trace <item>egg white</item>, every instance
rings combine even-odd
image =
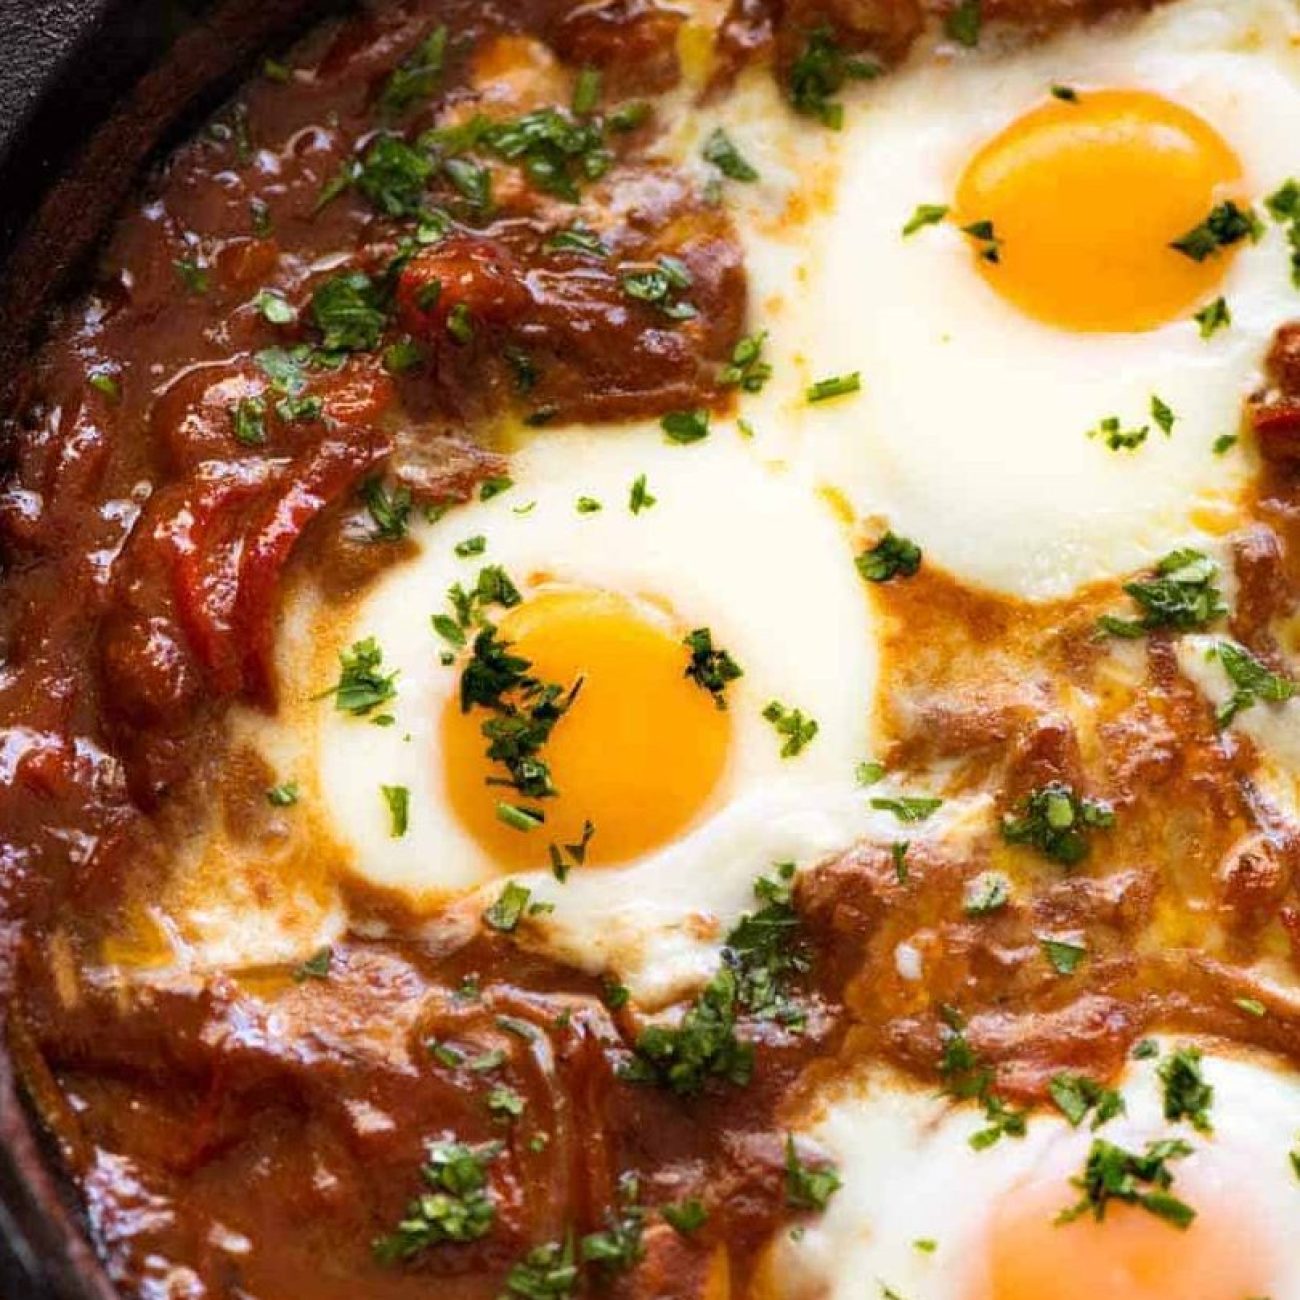
[[[1201,1069],[1214,1090],[1211,1136],[1165,1120],[1156,1059],[1132,1062],[1119,1084],[1128,1111],[1094,1133],[1086,1122],[1076,1129],[1053,1110],[1033,1114],[1025,1138],[1005,1138],[986,1150],[973,1150],[969,1139],[986,1124],[974,1105],[958,1105],[884,1071],[818,1099],[795,1131],[815,1143],[835,1163],[844,1182],[823,1215],[809,1219],[795,1239],[784,1233],[773,1242],[769,1276],[778,1281],[772,1299],[823,1296],[831,1300],[860,1300],[889,1288],[910,1300],[964,1300],[987,1293],[987,1233],[998,1200],[1045,1176],[1060,1177],[1060,1209],[1075,1203],[1079,1193],[1068,1181],[1082,1170],[1094,1136],[1140,1152],[1148,1141],[1173,1136],[1189,1141],[1195,1153],[1173,1164],[1174,1194],[1184,1194],[1195,1209],[1196,1189],[1247,1205],[1260,1242],[1272,1247],[1279,1261],[1289,1260],[1300,1193],[1288,1159],[1300,1110],[1300,1079],[1269,1057],[1226,1056],[1207,1043]],[[1273,1300],[1300,1298],[1300,1275],[1279,1276],[1269,1294]],[[1183,1042],[1157,1040],[1161,1055]],[[936,1243],[932,1253],[916,1248],[917,1241]],[[1177,1231],[1170,1227],[1170,1250],[1178,1249]]]
[[[1181,0],[1145,16],[1077,29],[1042,44],[988,47],[946,59],[924,44],[909,62],[851,98],[841,134],[790,118],[774,92],[749,83],[715,112],[762,167],[758,185],[728,187],[746,245],[758,322],[770,328],[776,376],[744,412],[766,446],[841,490],[861,516],[878,516],[922,545],[929,559],[971,582],[1028,599],[1060,598],[1086,583],[1136,570],[1176,545],[1201,543],[1233,527],[1252,457],[1241,446],[1225,457],[1211,452],[1216,437],[1238,430],[1242,400],[1260,382],[1260,367],[1275,328],[1297,312],[1284,235],[1276,226],[1238,255],[1223,286],[1233,324],[1205,341],[1190,318],[1142,334],[1078,334],[1034,322],[998,296],[978,273],[968,241],[951,226],[930,227],[904,239],[901,229],[919,203],[949,203],[963,169],[985,141],[1045,98],[1051,84],[1146,89],[1194,110],[1215,126],[1239,156],[1248,193],[1261,199],[1296,171],[1296,154],[1282,123],[1300,120],[1300,13],[1284,0]],[[1113,452],[1086,433],[1109,415],[1152,430],[1135,452]],[[860,371],[862,393],[811,407],[803,394],[812,379]],[[1153,393],[1177,413],[1173,434],[1166,439],[1149,418]],[[688,154],[716,123],[707,114],[678,146]],[[780,114],[784,125],[768,134],[754,124]]]

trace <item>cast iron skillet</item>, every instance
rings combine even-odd
[[[17,361],[36,338],[48,303],[75,286],[75,277],[152,155],[176,138],[231,90],[259,54],[288,39],[315,17],[337,7],[332,0],[0,0],[0,331],[0,411],[7,410]],[[0,1300],[116,1300],[113,1288],[86,1241],[81,1216],[57,1171],[57,1158],[27,1112],[6,1048],[5,1006],[9,998],[13,928],[0,913],[0,1245]],[[10,451],[0,443],[0,470]]]

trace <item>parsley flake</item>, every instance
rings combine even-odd
[[[1195,1211],[1168,1191],[1175,1181],[1168,1162],[1191,1155],[1192,1147],[1181,1140],[1150,1141],[1141,1155],[1099,1138],[1094,1140],[1082,1174],[1070,1182],[1083,1193],[1078,1202],[1057,1215],[1057,1223],[1069,1223],[1089,1213],[1098,1221],[1104,1220],[1108,1206],[1113,1201],[1139,1206],[1179,1229],[1186,1229],[1195,1217]]]
[[[1108,803],[1083,797],[1063,782],[1053,782],[1033,790],[1020,802],[1015,813],[1005,813],[1001,823],[1001,835],[1007,843],[1031,846],[1048,859],[1068,867],[1078,865],[1090,852],[1089,837],[1095,830],[1111,828],[1115,822],[1114,812]]]
[[[923,556],[922,549],[911,540],[888,531],[873,545],[856,557],[855,564],[862,578],[874,583],[883,583],[898,578],[910,578],[919,571]]]
[[[951,209],[947,205],[929,204],[919,204],[902,229],[902,237],[908,237],[926,227],[942,223]]]
[[[395,838],[403,838],[408,830],[409,820],[410,790],[404,786],[395,786],[381,785],[381,792],[389,811],[390,819],[390,837]]]
[[[805,396],[808,404],[816,404],[859,392],[861,388],[861,373],[856,371],[844,375],[828,377],[814,382],[806,390]]]
[[[1280,703],[1292,699],[1300,688],[1295,681],[1275,673],[1245,647],[1233,641],[1220,640],[1210,653],[1218,659],[1234,688],[1232,696],[1216,713],[1216,722],[1220,728],[1225,727],[1241,712],[1260,702]]]
[[[743,156],[723,128],[718,127],[709,136],[703,148],[703,158],[712,164],[727,178],[744,183],[753,182],[759,179],[759,173]]]
[[[531,890],[512,881],[506,884],[498,898],[483,914],[483,919],[488,926],[502,933],[511,933],[515,931],[524,915],[531,898]]]
[[[1140,619],[1127,620],[1105,615],[1099,621],[1099,627],[1104,633],[1133,639],[1153,630],[1165,628],[1186,631],[1202,628],[1224,616],[1228,611],[1215,584],[1219,568],[1208,556],[1192,548],[1183,548],[1170,553],[1159,561],[1151,577],[1126,583],[1123,590],[1142,608]]]
[[[806,717],[799,708],[791,709],[777,701],[772,701],[764,708],[762,717],[769,722],[783,739],[781,758],[796,757],[814,740],[819,730],[819,724],[814,720]]]
[[[495,1208],[488,1190],[488,1164],[499,1154],[500,1146],[494,1143],[476,1148],[454,1141],[430,1142],[427,1162],[419,1171],[429,1191],[410,1201],[405,1216],[393,1233],[374,1242],[374,1254],[381,1263],[392,1264],[413,1259],[431,1247],[447,1242],[470,1242],[486,1236],[495,1221]]]
[[[379,671],[383,661],[383,653],[374,637],[355,642],[350,649],[339,653],[341,670],[338,683],[316,698],[334,695],[336,709],[356,717],[366,716],[380,706],[396,698],[397,691],[394,683],[398,672],[385,675]]]
[[[1171,243],[1172,248],[1198,263],[1248,238],[1253,242],[1259,239],[1263,231],[1262,223],[1251,208],[1242,209],[1234,202],[1229,200],[1215,206],[1205,220]]]
[[[1232,319],[1230,310],[1225,298],[1220,296],[1196,312],[1193,318],[1199,326],[1199,331],[1201,339],[1209,339],[1219,330],[1230,326]]]
[[[635,515],[639,514],[644,510],[651,508],[657,503],[657,498],[650,493],[647,486],[647,478],[645,474],[641,474],[633,482],[629,496],[629,510]]]
[[[744,671],[726,650],[714,647],[710,628],[700,628],[688,633],[683,643],[690,652],[690,658],[684,675],[710,694],[719,710],[727,708],[724,692],[728,684],[742,676]]]

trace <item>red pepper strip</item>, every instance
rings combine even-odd
[[[284,462],[247,461],[228,463],[208,462],[199,467],[195,488],[176,511],[154,531],[156,537],[171,547],[172,586],[178,619],[192,650],[212,678],[215,689],[222,695],[236,694],[243,687],[241,667],[231,645],[232,617],[237,598],[240,528],[243,512],[284,470]]]
[[[238,575],[238,590],[231,627],[241,654],[242,687],[249,696],[264,707],[273,707],[275,699],[273,614],[283,568],[303,530],[320,511],[346,493],[358,479],[391,451],[387,442],[373,438],[348,442],[328,441],[315,450],[307,464],[294,467],[291,481],[261,509],[258,519],[246,531]]]

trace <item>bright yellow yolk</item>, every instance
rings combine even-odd
[[[625,862],[669,843],[689,827],[706,807],[726,765],[731,739],[730,714],[717,708],[709,694],[684,675],[690,658],[679,630],[623,597],[599,591],[567,590],[538,594],[503,620],[498,633],[514,654],[531,661],[533,677],[568,688],[581,677],[583,684],[574,704],[556,725],[540,756],[549,765],[558,796],[535,800],[487,780],[507,775],[500,765],[488,763],[481,726],[492,714],[479,706],[464,714],[457,698],[449,702],[442,728],[445,780],[449,801],[464,825],[496,862],[508,869],[546,867],[549,843],[578,843],[587,819],[597,828],[586,855],[587,865]],[[541,809],[547,817],[544,826],[524,833],[501,822],[495,809],[500,801]]]
[[[1240,1300],[1269,1294],[1276,1277],[1275,1262],[1259,1240],[1246,1207],[1236,1203],[1227,1189],[1194,1188],[1177,1178],[1173,1191],[1197,1209],[1197,1216],[1186,1230],[1181,1230],[1141,1208],[1112,1202],[1101,1222],[1089,1217],[1057,1226],[1053,1219],[1073,1198],[1073,1189],[1062,1182],[1038,1186],[1004,1200],[995,1213],[991,1237],[991,1292],[978,1291],[979,1300],[1194,1300]]]
[[[1233,197],[1240,182],[1241,167],[1233,151],[1210,125],[1186,109],[1148,92],[1111,90],[1079,93],[1075,103],[1052,100],[1018,119],[982,148],[965,169],[955,198],[958,224],[992,221],[999,261],[977,260],[987,280],[1002,295],[1034,318],[1063,328],[1085,331],[1141,331],[1178,319],[1213,296],[1230,260],[1231,250],[1219,252],[1198,263],[1169,245],[1203,222],[1217,202]],[[974,240],[977,253],[987,246]]]

